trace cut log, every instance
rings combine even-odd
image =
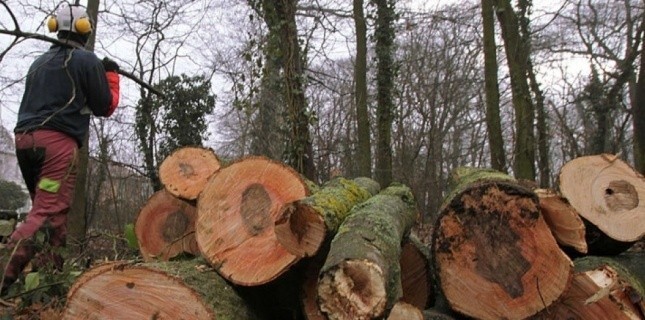
[[[642,176],[627,164],[616,156],[605,154],[590,156],[580,157],[566,163],[561,169],[559,176],[559,187],[562,194],[577,211],[582,216],[611,239],[625,243],[632,243],[642,238],[645,234],[645,181]],[[592,245],[595,241],[588,238],[589,253],[593,255]]]
[[[387,320],[424,320],[424,316],[421,310],[415,306],[404,302],[399,300],[390,311]]]
[[[328,233],[333,235],[340,224],[354,206],[366,200],[378,192],[381,186],[375,181],[368,178],[358,178],[353,180],[337,177],[323,185],[321,189],[310,196],[287,205],[276,222],[275,233],[278,240],[290,253],[300,257],[312,256],[320,247]]]
[[[455,318],[450,315],[444,313],[433,309],[427,309],[423,311],[424,319],[425,320],[454,320]]]
[[[264,157],[248,157],[239,160],[221,169],[211,177],[198,199],[198,214],[196,226],[196,239],[202,255],[216,268],[220,274],[233,283],[248,286],[258,285],[271,281],[284,272],[299,259],[279,243],[274,232],[275,223],[284,206],[309,195],[308,188],[298,173],[281,163]]]
[[[390,309],[401,298],[401,285],[399,261],[401,252],[401,243],[404,236],[409,231],[417,216],[413,195],[407,186],[393,184],[368,200],[354,207],[339,229],[333,240],[325,263],[321,270],[318,286],[319,309],[330,319],[371,319],[383,316],[385,311]]]
[[[636,320],[645,318],[645,297],[643,289],[645,268],[645,255],[641,252],[636,254],[624,255],[613,258],[605,257],[584,257],[575,260],[576,272],[570,288],[563,296],[561,300],[548,309],[544,318],[555,319],[589,319]]]
[[[63,319],[260,319],[231,286],[204,262],[194,260],[138,264],[120,261],[98,266],[81,275],[68,293]]]
[[[145,261],[149,261],[157,259],[166,261],[184,253],[196,256],[200,254],[195,237],[196,208],[194,204],[176,197],[163,189],[153,194],[139,212],[135,222],[135,233],[138,241],[140,253]]]
[[[213,173],[220,169],[221,165],[219,160],[213,150],[201,147],[181,147],[172,152],[170,155],[163,160],[159,168],[159,176],[160,180],[167,190],[175,196],[189,200],[195,200],[198,196]]]
[[[547,224],[550,228],[556,240],[561,246],[575,249],[578,253],[586,254],[588,250],[585,235],[585,224],[575,209],[569,205],[566,199],[556,194],[554,191],[545,189],[538,189],[534,191],[539,196],[539,204],[540,210]]]
[[[471,317],[481,319],[523,319],[535,314],[558,299],[567,286],[572,275],[572,262],[560,249],[539,211],[537,195],[518,184],[510,177],[497,171],[468,168],[459,168],[453,174],[454,188],[442,206],[434,231],[432,247],[433,264],[440,288],[451,309]]]
[[[418,239],[411,235],[404,241],[400,258],[402,293],[401,301],[408,303],[423,311],[434,303],[434,297],[432,288],[434,284],[431,275],[430,260],[431,262],[429,249]]]

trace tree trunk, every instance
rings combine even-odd
[[[589,254],[611,253],[615,249],[617,253],[625,250],[634,242],[642,238],[645,234],[645,217],[643,213],[645,209],[645,198],[641,198],[645,189],[645,181],[642,176],[627,164],[615,156],[607,154],[580,157],[566,163],[561,169],[559,176],[559,186],[562,194],[584,219],[599,229],[603,233],[590,233],[587,227],[587,241],[589,248]],[[597,246],[607,237],[617,242],[615,248]]]
[[[157,263],[134,264],[127,262],[113,262],[95,267],[81,275],[76,281],[68,293],[63,319],[234,319],[259,319],[243,299],[238,296],[232,286],[204,263],[194,260]]]
[[[213,150],[199,147],[182,147],[174,151],[163,160],[159,168],[159,177],[166,190],[173,195],[180,198],[188,200],[195,200],[203,189],[210,177],[221,167],[220,162]]]
[[[455,187],[445,201],[435,226],[432,247],[433,262],[439,287],[448,303],[453,310],[471,317],[481,319],[521,319],[535,314],[558,299],[568,284],[572,273],[572,262],[560,249],[539,211],[537,196],[506,175],[497,171],[460,168],[454,172]]]
[[[221,169],[209,179],[197,202],[198,213],[196,227],[196,239],[203,256],[213,265],[218,267],[220,274],[234,283],[247,286],[263,284],[274,279],[299,259],[280,244],[274,232],[274,226],[285,205],[310,195],[307,186],[298,173],[281,163],[264,157],[248,157],[239,160]]]
[[[157,259],[168,260],[183,253],[187,253],[196,256],[200,254],[195,238],[195,231],[196,209],[194,204],[178,198],[174,196],[162,188],[151,196],[139,213],[135,222],[135,231],[141,255],[146,262]]]
[[[486,113],[486,120],[491,157],[491,162],[492,168],[501,172],[507,172],[504,147],[504,141],[502,133],[499,100],[497,51],[495,39],[494,20],[494,0],[482,0],[483,42],[484,57],[485,79]]]
[[[576,272],[571,285],[560,301],[547,310],[545,318],[554,319],[598,319],[635,320],[642,319],[645,315],[645,297],[643,289],[645,278],[645,270],[642,266],[645,262],[645,255],[641,252],[634,254],[617,256],[613,258],[589,256],[575,260]]]
[[[636,85],[636,96],[632,111],[634,138],[634,151],[635,167],[641,174],[645,174],[645,117],[641,116],[645,113],[645,53],[645,37],[641,37],[641,44],[640,65],[637,84]],[[645,27],[645,15],[643,15],[641,24]]]
[[[364,0],[353,0],[353,15],[356,33],[356,61],[354,71],[357,132],[356,176],[371,177],[372,167],[370,129],[370,125],[367,101],[367,26],[363,8],[364,4]]]
[[[561,246],[575,249],[578,253],[586,254],[588,250],[587,243],[585,237],[585,226],[577,211],[563,198],[552,191],[547,189],[539,189],[535,191],[539,198],[539,203],[540,211],[556,240]]]
[[[310,256],[316,253],[318,249],[325,240],[326,236],[330,237],[335,234],[339,226],[349,213],[352,207],[368,199],[380,191],[380,187],[377,182],[369,178],[358,178],[350,180],[340,177],[327,182],[319,191],[308,197],[287,205],[276,222],[275,233],[278,240],[289,252],[299,257]]]
[[[329,253],[321,270],[318,285],[318,296],[320,309],[331,319],[373,319],[384,315],[400,298],[402,294],[399,261],[401,253],[401,243],[404,236],[410,229],[417,215],[413,196],[409,188],[401,185],[392,185],[353,209],[350,214],[340,227],[338,232],[332,241]]]

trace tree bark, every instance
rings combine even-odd
[[[377,182],[369,178],[358,178],[351,180],[340,177],[327,182],[321,189],[310,196],[286,205],[276,222],[274,231],[279,242],[291,253],[300,257],[311,256],[315,254],[327,237],[334,236],[341,222],[346,218],[353,206],[365,201],[380,191],[380,187]]]
[[[178,198],[174,196],[167,191],[163,189],[153,194],[140,211],[135,222],[135,231],[141,255],[145,261],[158,260],[168,260],[184,253],[196,256],[200,254],[195,238],[195,224],[197,212],[194,204]]]
[[[602,248],[596,245],[605,236],[620,243],[631,243],[640,239],[645,235],[645,192],[645,181],[641,175],[623,161],[612,155],[606,154],[580,157],[566,163],[561,169],[559,176],[559,186],[562,194],[584,219],[600,230],[603,234],[591,234],[588,227],[587,241],[590,254],[595,254],[600,250],[604,252],[611,252],[613,248]],[[619,246],[615,247],[620,251],[630,246]]]
[[[356,165],[356,176],[371,177],[372,170],[372,165],[370,135],[370,125],[367,101],[367,24],[363,8],[364,4],[364,0],[353,0],[353,15],[356,33],[356,61],[354,71],[357,134],[358,144],[357,142]]]
[[[63,319],[121,319],[125,318],[136,319],[260,319],[251,308],[236,292],[234,288],[203,262],[192,260],[157,263],[134,264],[122,261],[113,262],[95,267],[81,275],[76,281],[68,293]]]
[[[568,284],[572,273],[572,262],[560,249],[539,211],[537,196],[508,176],[498,171],[460,168],[453,173],[455,187],[445,201],[435,226],[432,247],[433,264],[438,285],[451,309],[471,317],[481,319],[521,319],[535,314],[558,299]]]
[[[203,189],[210,177],[221,167],[220,162],[213,150],[200,147],[182,147],[174,151],[167,157],[162,162],[159,168],[159,177],[166,190],[175,196],[188,200],[195,200]]]
[[[262,284],[273,280],[299,259],[280,244],[274,232],[274,226],[285,205],[308,196],[309,190],[299,174],[292,169],[279,162],[263,157],[247,157],[239,160],[221,169],[209,179],[197,202],[198,213],[196,227],[196,239],[202,254],[213,266],[217,266],[220,274],[233,283],[248,286]]]
[[[393,184],[354,209],[340,227],[331,244],[329,253],[321,270],[318,285],[318,296],[320,309],[330,319],[370,319],[382,316],[400,299],[402,293],[399,261],[401,253],[401,243],[404,236],[410,229],[417,215],[413,195],[407,186]]]
[[[545,189],[539,189],[535,191],[539,198],[539,203],[540,211],[556,240],[561,246],[575,249],[578,253],[586,254],[588,250],[587,243],[585,237],[585,226],[577,211],[563,198],[551,190]]]

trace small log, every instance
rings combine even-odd
[[[423,311],[424,319],[425,320],[452,320],[457,319],[452,316],[444,313],[443,312],[432,309],[427,309]]]
[[[196,208],[194,204],[171,195],[167,190],[162,189],[153,194],[139,212],[135,222],[135,233],[138,241],[140,253],[145,261],[149,261],[157,259],[168,260],[184,253],[196,256],[200,254],[195,237]]]
[[[572,275],[572,262],[560,249],[539,211],[537,196],[528,189],[519,185],[509,176],[496,171],[470,168],[458,168],[453,174],[453,189],[443,205],[435,225],[432,247],[433,264],[440,289],[452,310],[477,319],[523,319],[535,314],[558,299],[568,284]]]
[[[552,232],[556,240],[561,246],[575,249],[578,253],[586,254],[588,250],[585,235],[585,225],[583,221],[576,210],[567,203],[566,199],[556,194],[554,191],[545,189],[538,189],[534,191],[539,196],[539,205],[541,213]]]
[[[202,261],[192,260],[138,264],[121,261],[113,262],[98,266],[81,275],[68,293],[63,319],[260,319],[243,299],[239,297],[233,287]]]
[[[340,224],[354,206],[368,199],[379,191],[380,187],[376,181],[368,178],[359,178],[352,180],[338,177],[325,183],[320,190],[310,196],[287,205],[276,222],[275,233],[278,240],[290,253],[300,257],[313,256],[329,234],[333,235]]]
[[[195,200],[198,196],[213,173],[220,169],[221,165],[219,160],[213,150],[201,147],[182,147],[175,150],[163,160],[159,168],[159,177],[162,183],[169,192],[175,196],[189,200]]]
[[[430,264],[431,259],[429,249],[416,237],[411,235],[404,241],[399,262],[401,269],[401,274],[402,294],[401,301],[408,303],[423,311],[434,303],[434,296],[432,288],[434,284],[432,278]]]
[[[596,242],[602,243],[604,241],[588,237],[589,254],[600,254],[598,250],[603,250],[607,253],[619,253],[629,248],[630,244],[642,238],[645,234],[645,181],[642,175],[616,156],[607,154],[580,157],[566,163],[561,169],[559,176],[559,187],[562,194],[583,218],[600,230],[603,234],[594,234],[587,229],[588,236],[599,237],[603,235],[617,242],[627,243],[614,252],[610,249],[596,248]]]
[[[393,184],[368,200],[354,207],[339,229],[331,243],[330,250],[320,274],[318,285],[318,294],[320,310],[330,319],[371,319],[383,316],[385,311],[390,309],[401,297],[401,285],[399,261],[401,252],[401,241],[410,229],[417,215],[413,194],[407,186]]]
[[[421,310],[415,306],[402,301],[398,301],[390,311],[387,320],[424,320],[424,316]]]
[[[571,285],[560,301],[552,306],[544,312],[544,318],[555,319],[595,319],[636,320],[645,318],[645,295],[643,290],[645,267],[645,255],[640,252],[635,254],[617,256],[613,258],[588,256],[574,260],[576,272]]]
[[[212,176],[199,197],[197,205],[198,213],[196,225],[196,239],[203,257],[216,268],[220,274],[233,283],[248,286],[259,285],[271,281],[284,272],[299,259],[280,244],[274,232],[275,223],[284,206],[309,195],[308,188],[298,173],[286,165],[264,157],[248,157],[239,160],[221,169]]]

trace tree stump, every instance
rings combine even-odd
[[[159,168],[159,176],[160,180],[165,187],[172,195],[189,200],[195,200],[198,196],[213,173],[220,169],[221,165],[219,160],[213,150],[200,147],[183,147],[175,150],[167,157],[162,162]]]
[[[580,157],[566,163],[561,169],[559,176],[559,187],[562,194],[584,219],[597,228],[600,232],[593,232],[592,228],[587,228],[587,243],[589,247],[589,254],[617,254],[629,248],[633,242],[643,238],[645,234],[645,181],[641,175],[623,161],[612,155],[605,154],[590,156]]]
[[[238,296],[231,286],[204,262],[193,260],[138,264],[123,261],[110,263],[98,266],[81,275],[68,293],[63,319],[260,319],[246,302]]]
[[[352,207],[368,199],[380,190],[379,184],[374,180],[367,178],[357,178],[353,180],[338,177],[327,182],[316,192],[310,196],[296,201],[286,206],[276,222],[275,233],[278,240],[289,252],[300,257],[313,256],[328,236],[332,236],[350,211]]]
[[[155,259],[168,260],[183,253],[194,255],[200,254],[195,237],[196,208],[194,204],[178,198],[174,196],[167,191],[162,189],[151,196],[140,211],[135,222],[135,232],[138,241],[140,253],[145,261],[150,261]]]
[[[349,215],[341,225],[331,244],[330,250],[320,274],[318,285],[318,294],[320,310],[330,319],[371,319],[380,317],[396,303],[401,296],[401,283],[399,262],[401,251],[401,242],[413,224],[417,215],[413,195],[408,187],[401,185],[392,185],[353,208]]]
[[[577,211],[572,207],[568,203],[564,198],[556,194],[554,191],[545,189],[538,189],[534,191],[539,196],[539,206],[543,217],[547,224],[550,228],[556,240],[561,246],[575,249],[578,253],[586,254],[588,250],[585,235],[585,226]]]
[[[539,211],[537,195],[518,184],[510,177],[497,171],[468,168],[459,168],[453,174],[454,188],[442,206],[439,217],[435,225],[432,247],[433,264],[440,288],[451,309],[465,315],[480,319],[524,319],[538,312],[558,299],[567,286],[572,275],[572,262],[560,249]]]
[[[223,277],[236,284],[248,286],[258,285],[271,281],[284,272],[299,259],[280,244],[274,232],[274,226],[284,206],[309,195],[308,188],[298,173],[286,165],[264,157],[247,157],[239,160],[221,169],[212,176],[199,197],[197,206],[198,214],[196,225],[196,239],[203,257],[213,265]]]

